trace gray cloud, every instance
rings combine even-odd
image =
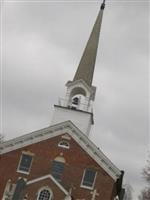
[[[63,97],[65,93],[65,83],[72,78],[77,67],[90,32],[99,9],[98,2],[88,3],[83,2],[77,3],[20,3],[5,3],[3,10],[3,95],[3,131],[7,139],[12,138],[49,125],[53,110],[53,105],[57,103],[59,97]],[[105,11],[103,21],[99,48],[94,79],[94,83],[97,87],[97,93],[94,107],[95,113],[95,125],[91,134],[91,138],[119,168],[125,169],[125,181],[131,183],[135,192],[135,198],[144,184],[141,175],[141,171],[145,164],[148,147],[148,5],[144,2],[119,2],[108,2]]]

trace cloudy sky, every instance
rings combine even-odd
[[[64,97],[65,93],[65,84],[68,80],[72,80],[91,30],[99,10],[100,1],[39,1],[13,1],[3,1],[1,21],[2,50],[1,61],[1,66],[2,78],[1,82],[2,90],[1,101],[2,105],[1,110],[1,132],[5,135],[5,139],[9,139],[48,126],[50,123],[53,112],[53,105],[57,103],[59,97]],[[93,85],[97,86],[97,92],[94,106],[95,124],[91,134],[91,138],[114,163],[121,169],[125,169],[125,182],[132,185],[134,192],[134,200],[138,194],[140,190],[144,185],[142,178],[141,172],[146,163],[149,147],[148,116],[148,27],[148,1],[140,0],[125,0],[113,1],[108,0],[104,14]]]

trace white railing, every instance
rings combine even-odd
[[[77,105],[73,104],[68,100],[67,99],[59,98],[58,103],[58,105],[63,107],[67,107],[71,109],[75,109],[84,111],[88,112],[92,112],[92,105],[90,101],[89,103],[89,101],[85,99],[85,100],[84,104],[83,102],[81,102]]]

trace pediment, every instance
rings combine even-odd
[[[43,182],[43,181],[48,179],[53,185],[54,183],[54,186],[58,186],[57,187],[60,191],[64,193],[65,196],[69,195],[69,192],[55,179],[51,174],[47,174],[49,175],[46,175],[32,179],[32,180],[27,181],[26,185],[29,186],[30,186],[37,183],[42,182]]]
[[[16,138],[5,142],[1,144],[0,145],[0,153],[1,155],[14,150],[25,147],[29,145],[35,144],[42,141],[58,136],[67,134],[71,136],[92,159],[96,161],[98,165],[102,167],[115,181],[120,177],[121,173],[121,172],[104,154],[100,149],[98,149],[96,145],[83,133],[70,121],[66,121],[66,122],[61,123],[36,131]]]

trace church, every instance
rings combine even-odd
[[[92,85],[96,58],[103,15],[105,4],[105,0],[102,4],[88,41],[85,48],[73,80],[66,83],[66,93],[63,98],[58,100],[58,103],[54,107],[54,114],[50,126],[4,142],[0,146],[0,199],[5,200],[123,200],[124,192],[122,185],[124,172],[116,167],[111,161],[89,138],[91,128],[94,124],[94,118],[92,109],[96,92],[96,87]]]

